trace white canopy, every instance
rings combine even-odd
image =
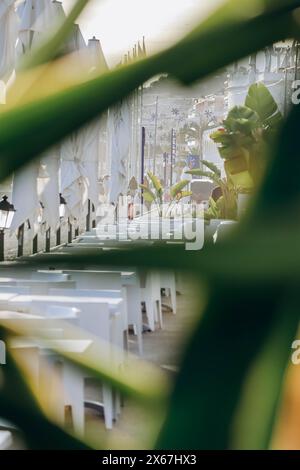
[[[99,181],[98,181],[100,154],[100,137],[102,126],[104,125],[102,119],[98,118],[95,122],[85,127],[80,133],[82,137],[81,161],[82,161],[81,167],[82,175],[85,179],[88,193],[88,197],[94,205],[96,210],[99,203]],[[101,46],[100,41],[93,37],[88,43],[88,64],[91,72],[97,70],[97,72],[106,72],[108,68]]]
[[[43,218],[46,222],[47,227],[57,228],[59,224],[59,191],[60,193],[59,184],[59,151],[57,148],[53,148],[40,158],[40,163],[38,183],[38,197],[44,208],[43,211]]]
[[[120,194],[126,195],[127,191],[127,161],[129,157],[132,125],[131,121],[132,117],[131,112],[131,101],[127,98],[120,103],[109,110],[108,129],[108,149],[110,161],[110,188],[109,201],[116,203]]]
[[[87,200],[87,188],[85,179],[82,175],[81,161],[82,147],[82,137],[79,133],[75,133],[63,142],[60,149],[61,165],[60,169],[61,177],[60,190],[67,203],[67,210],[71,218],[78,220],[82,213],[83,207]]]
[[[84,168],[83,157],[86,153],[85,148],[86,146],[90,147],[92,154],[95,150],[95,146],[97,151],[97,139],[94,132],[87,127],[85,130],[75,133],[64,141],[61,145],[60,155],[61,159],[60,176],[60,190],[67,203],[66,209],[71,219],[78,221],[82,216],[84,207],[88,199],[90,193],[94,200],[95,186],[93,180],[89,186],[88,177],[91,171],[91,166],[95,172],[95,166],[88,160]],[[79,26],[75,24],[71,35],[64,47],[64,53],[78,53],[78,68],[86,65],[86,59],[87,47],[81,32]]]
[[[32,162],[23,168],[15,173],[13,182],[12,203],[16,207],[16,212],[12,221],[11,230],[14,231],[28,219],[29,219],[32,227],[37,217],[39,210],[39,204],[37,192],[38,165],[34,162]]]
[[[58,160],[57,152],[51,150],[39,160],[34,161],[24,167],[14,175],[12,199],[17,210],[16,214],[13,220],[12,230],[14,230],[28,219],[32,228],[38,229],[37,219],[41,209],[40,201],[45,206],[43,216],[47,218],[48,225],[56,226],[59,219]],[[51,0],[25,0],[18,8],[18,13],[20,18],[19,33],[19,37],[17,47],[17,54],[23,55],[31,49],[36,41],[40,40],[41,36],[47,32],[54,22],[56,11]]]
[[[48,31],[53,19],[53,15],[51,15],[51,0],[25,0],[18,8],[18,14],[20,18],[19,31],[19,36],[17,46],[17,53],[19,56],[29,51],[34,44],[39,40],[39,36]]]

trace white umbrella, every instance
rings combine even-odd
[[[88,197],[94,205],[96,210],[99,203],[99,184],[98,179],[100,155],[100,136],[104,120],[98,119],[93,123],[85,127],[80,134],[82,138],[81,141],[82,148],[81,153],[81,169],[82,175],[85,179],[88,192]],[[93,37],[88,43],[88,52],[87,61],[91,72],[97,70],[98,73],[107,71],[108,67],[101,46],[100,41]]]
[[[45,205],[44,214],[47,218],[48,225],[54,224],[55,227],[59,218],[59,200],[58,177],[58,162],[57,151],[52,150],[38,160],[30,163],[23,168],[14,175],[12,199],[17,209],[16,216],[13,220],[12,231],[29,219],[31,227],[35,230],[39,227],[36,223],[40,210],[40,200]],[[17,54],[23,55],[30,50],[34,43],[40,40],[43,34],[47,33],[54,22],[56,11],[51,0],[26,0],[18,7],[18,13],[20,18],[19,33],[19,37],[17,47]]]
[[[14,0],[2,0],[0,3],[0,80],[7,81],[14,68],[15,60],[15,46],[17,38],[17,16],[15,12],[14,4]]]
[[[21,171],[15,179],[14,187],[16,207],[23,207],[22,202],[17,199],[27,193],[36,191],[37,197],[30,197],[28,203],[22,210],[23,221],[29,218],[33,227],[35,220],[31,218],[40,211],[40,201],[43,205],[43,218],[46,222],[47,227],[57,228],[59,221],[59,193],[62,189],[68,193],[67,201],[73,209],[73,213],[78,217],[80,209],[77,204],[77,194],[82,192],[79,180],[71,189],[66,181],[74,180],[74,174],[78,175],[77,169],[74,173],[74,160],[70,156],[76,157],[78,151],[74,152],[73,140],[71,139],[58,148],[52,149],[41,157],[39,161],[30,165],[35,170],[30,173],[26,169]],[[65,14],[61,2],[46,0],[26,0],[18,7],[18,13],[20,17],[19,38],[17,49],[18,54],[22,55],[38,44],[45,35],[49,33],[54,24],[63,21]],[[78,25],[74,25],[72,34],[62,49],[64,53],[79,50],[86,46]],[[60,189],[59,172],[59,158],[62,153],[62,184]],[[31,207],[29,203],[37,205],[38,212]],[[22,193],[17,187],[21,183]],[[68,159],[67,168],[64,156]],[[75,148],[79,147],[76,141]]]
[[[83,176],[85,173],[82,166],[82,158],[86,133],[82,131],[75,133],[70,137],[63,141],[60,147],[60,156],[61,160],[60,173],[60,190],[67,203],[66,208],[71,219],[79,220],[83,212],[83,208],[87,201],[88,197],[88,190],[87,179]],[[84,59],[87,49],[86,45],[81,32],[79,26],[75,24],[71,35],[65,45],[63,49],[65,53],[78,53],[78,70],[82,66],[81,57]],[[90,144],[91,139],[89,138]]]
[[[39,209],[39,203],[37,191],[38,165],[34,161],[15,173],[13,181],[12,202],[16,209],[17,209],[14,216],[10,230],[14,231],[28,219],[29,219],[32,227],[37,217]]]
[[[70,217],[79,220],[82,213],[83,207],[87,200],[87,188],[85,178],[82,176],[81,161],[82,146],[81,137],[78,133],[75,133],[63,142],[60,149],[61,164],[60,171],[61,180],[60,185],[60,190],[67,203],[67,209]]]
[[[57,228],[60,220],[59,215],[59,194],[60,190],[59,185],[59,148],[54,148],[42,156],[41,155],[40,162],[38,184],[38,198],[44,208],[43,213],[43,217],[46,222],[48,228],[50,227]]]
[[[109,201],[116,203],[120,194],[126,195],[127,191],[127,161],[129,157],[132,127],[131,116],[131,101],[127,98],[120,103],[109,110],[108,129],[108,148],[110,163],[110,188]]]
[[[20,18],[19,31],[17,47],[17,55],[22,55],[30,50],[33,45],[38,41],[40,36],[48,31],[54,17],[50,14],[51,10],[51,0],[25,0],[18,8],[18,14]]]

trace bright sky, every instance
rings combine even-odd
[[[145,36],[148,50],[153,51],[166,46],[175,38],[182,35],[193,26],[198,19],[206,15],[224,0],[92,0],[78,20],[83,34],[86,40],[94,35],[101,41],[104,52],[109,61],[118,61],[122,55],[132,48],[138,40]],[[64,7],[67,12],[75,0],[63,0]]]

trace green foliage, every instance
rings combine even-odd
[[[230,110],[227,117],[223,122],[223,127],[211,134],[212,140],[218,144],[219,153],[225,161],[225,170],[238,191],[243,192],[248,192],[253,190],[260,182],[266,165],[267,144],[271,144],[278,131],[283,119],[276,103],[268,89],[261,82],[250,86],[245,102],[245,106],[236,106]]]
[[[222,196],[216,201],[211,197],[209,200],[209,208],[204,213],[205,220],[216,219],[222,219],[237,220],[237,193],[230,179],[221,177],[221,173],[218,167],[211,162],[202,159],[202,164],[212,171],[208,172],[200,169],[196,169],[185,172],[194,175],[208,178],[214,182],[217,186],[221,188]]]
[[[170,188],[164,188],[160,180],[153,173],[149,172],[147,175],[150,181],[145,184],[140,184],[140,187],[142,190],[144,200],[150,204],[154,203],[158,211],[159,216],[163,216],[163,209],[162,207],[164,199],[164,195],[168,193],[170,197],[170,201],[167,209],[165,215],[167,216],[169,211],[173,205],[180,201],[184,197],[188,197],[193,194],[189,191],[183,191],[185,187],[189,184],[189,180],[184,180],[180,181],[174,185]],[[152,183],[152,189],[150,186],[150,182]]]
[[[206,310],[198,312],[198,320],[190,342],[187,346],[168,409],[168,413],[156,446],[163,449],[190,449],[267,448],[270,442],[291,342],[295,335],[299,320],[299,299],[296,282],[300,274],[298,209],[300,162],[297,139],[300,119],[300,106],[293,108],[283,127],[277,146],[267,135],[282,120],[260,86],[249,89],[246,107],[254,112],[239,111],[237,120],[228,123],[243,140],[240,168],[249,157],[252,140],[258,138],[257,129],[262,129],[271,156],[268,171],[252,210],[237,232],[227,241],[195,253],[163,246],[154,249],[132,250],[108,253],[78,253],[77,257],[52,256],[42,261],[50,266],[81,264],[128,265],[189,270],[202,286],[203,279],[208,287]],[[97,77],[83,77],[81,83],[6,109],[0,114],[0,174],[3,179],[10,173],[91,120],[154,75],[165,71],[187,84],[205,77],[226,65],[279,40],[300,35],[295,11],[300,5],[300,0],[242,0],[229,0],[187,36],[169,49],[142,61]],[[16,423],[25,433],[27,442],[31,448],[86,448],[84,444],[53,425],[39,410],[16,366],[3,368],[4,379],[0,389],[0,414]],[[39,64],[57,54],[58,41],[53,40],[52,45],[28,60],[29,65]],[[231,135],[215,135],[216,142],[224,146],[224,159],[233,160],[229,147],[239,148]],[[127,386],[125,378],[121,390],[127,390],[127,395],[136,398],[136,390]],[[32,265],[43,262],[36,258],[26,261]],[[254,116],[258,116],[260,127],[254,127]],[[64,39],[69,28],[65,28],[59,40]],[[91,370],[92,364],[84,364]],[[105,374],[105,380],[112,380]]]
[[[181,180],[170,188],[170,194],[172,199],[173,199],[177,198],[178,194],[180,194],[185,187],[189,184],[189,180]]]

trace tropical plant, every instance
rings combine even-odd
[[[223,219],[236,220],[237,216],[237,193],[231,181],[227,177],[222,179],[220,169],[211,162],[205,160],[201,160],[202,165],[206,166],[210,171],[198,169],[191,170],[186,172],[188,174],[205,177],[213,181],[221,190],[222,194],[216,201],[211,196],[209,199],[209,208],[204,213],[205,220],[216,219]]]
[[[177,203],[184,198],[192,195],[192,192],[185,190],[186,186],[189,184],[189,180],[182,180],[174,185],[170,188],[164,188],[160,180],[152,173],[148,171],[148,177],[150,182],[146,179],[143,184],[139,184],[143,194],[143,198],[146,202],[150,204],[154,203],[160,217],[164,214],[164,215],[168,215],[173,207]],[[165,198],[166,192],[169,196],[169,203],[167,208],[165,212],[163,212],[163,205]]]
[[[80,253],[73,257],[61,255],[23,260],[22,265],[36,266],[42,263],[46,265],[131,265],[153,268],[184,270],[190,273],[198,284],[199,306],[193,331],[184,353],[176,382],[169,398],[162,376],[146,372],[134,365],[122,376],[117,376],[103,364],[96,363],[93,357],[80,358],[69,355],[67,359],[79,365],[154,412],[164,410],[166,414],[159,436],[150,445],[160,449],[265,449],[271,446],[282,396],[284,380],[289,362],[291,344],[297,333],[299,322],[299,291],[298,284],[300,273],[298,203],[300,196],[299,184],[300,164],[298,137],[300,106],[293,106],[283,124],[275,144],[267,142],[270,158],[255,204],[236,232],[215,246],[209,245],[199,252],[191,252],[169,246],[104,253]],[[26,73],[20,73],[12,89],[20,99],[2,108],[0,116],[0,173],[2,179],[72,132],[78,129],[154,75],[165,72],[188,84],[205,77],[227,65],[278,41],[288,38],[299,38],[298,0],[243,0],[242,9],[240,0],[228,0],[183,39],[170,48],[144,60],[114,70],[104,75],[80,75],[63,84],[55,74],[57,63],[49,63],[56,55],[67,28],[48,43],[28,57]],[[84,449],[90,447],[54,424],[39,406],[30,388],[27,375],[9,353],[7,365],[1,369],[0,392],[0,414],[23,430],[27,445],[33,449],[43,448]],[[12,333],[3,324],[4,337],[8,339]]]
[[[236,106],[230,110],[227,117],[223,122],[223,127],[212,133],[211,136],[212,140],[217,143],[219,152],[224,161],[225,170],[239,192],[250,192],[258,185],[262,178],[266,165],[267,152],[266,145],[270,143],[277,134],[282,121],[282,116],[274,99],[269,91],[263,83],[256,83],[250,86],[245,102],[245,106]]]

